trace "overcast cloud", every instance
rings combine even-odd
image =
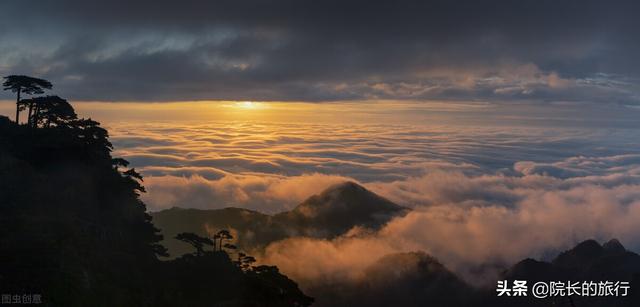
[[[640,52],[640,21],[635,15],[640,8],[637,1],[394,1],[385,3],[365,1],[37,1],[3,1],[0,5],[0,74],[28,74],[47,78],[55,84],[55,92],[72,100],[131,101],[157,101],[206,99],[308,101],[367,99],[431,99],[509,101],[586,101],[602,103],[639,104]],[[11,98],[9,92],[0,97]]]

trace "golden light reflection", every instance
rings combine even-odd
[[[246,109],[256,109],[262,107],[262,104],[257,102],[247,101],[241,101],[243,102],[238,102],[234,104],[234,106],[239,108]]]
[[[483,111],[491,111],[490,105],[481,103],[421,102],[391,101],[361,101],[317,103],[301,102],[249,101],[196,101],[174,102],[120,102],[116,103],[100,102],[72,102],[80,117],[90,117],[105,124],[119,122],[148,122],[152,121],[175,122],[194,122],[198,123],[216,121],[268,121],[292,123],[337,123],[346,124],[369,123],[382,123],[449,124],[452,116],[456,117],[454,122],[459,122],[462,115],[472,110],[475,115]],[[0,114],[11,116],[14,112],[15,101],[0,101]]]

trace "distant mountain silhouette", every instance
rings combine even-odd
[[[594,240],[587,240],[580,243],[573,248],[560,254],[550,262],[537,261],[530,259],[523,260],[515,265],[504,273],[504,278],[519,278],[526,277],[531,279],[540,280],[552,278],[570,278],[584,280],[600,280],[605,279],[632,280],[634,272],[640,272],[640,255],[625,249],[623,245],[615,238],[601,245]]]
[[[397,253],[384,256],[365,270],[363,275],[353,281],[337,283],[315,283],[306,290],[318,299],[313,306],[429,306],[436,307],[469,306],[475,307],[488,306],[564,306],[568,307],[633,306],[640,306],[640,301],[635,288],[638,284],[640,271],[640,256],[625,249],[616,239],[601,245],[592,240],[587,240],[560,254],[551,262],[524,259],[503,272],[499,280],[526,280],[530,286],[537,281],[570,281],[574,282],[589,281],[631,281],[631,287],[629,297],[564,297],[541,299],[532,298],[530,291],[528,297],[497,297],[495,283],[484,287],[474,287],[467,283],[450,271],[436,259],[422,252]]]
[[[231,208],[209,210],[187,209],[174,208],[153,213],[154,223],[162,232],[166,238],[171,238],[176,234],[184,231],[207,235],[207,229],[212,230],[225,228],[236,232],[240,239],[236,244],[247,251],[261,248],[277,240],[295,236],[306,236],[320,238],[332,238],[345,233],[354,227],[359,226],[372,229],[378,229],[392,218],[406,213],[407,209],[369,191],[365,188],[353,182],[345,182],[330,187],[319,194],[310,197],[290,211],[281,213],[271,216],[247,209]],[[182,254],[190,246],[175,240],[167,240],[162,243],[168,247],[170,254]]]
[[[504,299],[496,299],[492,304],[496,306],[511,306],[515,305],[532,306],[640,306],[640,301],[635,288],[640,280],[640,255],[625,249],[623,245],[615,238],[601,245],[594,240],[587,240],[578,244],[573,248],[561,253],[550,262],[539,261],[531,259],[526,259],[517,263],[503,273],[500,279],[511,280],[526,280],[531,284],[540,281],[613,281],[631,281],[631,295],[625,298],[573,297],[569,300],[568,298],[551,298],[544,300],[520,299],[516,298]]]
[[[458,306],[470,306],[476,297],[474,289],[450,271],[436,259],[422,252],[393,253],[383,257],[366,269],[363,275],[355,282],[350,282],[338,285],[334,284],[328,284],[309,289],[318,299],[314,306],[445,306],[451,307]]]

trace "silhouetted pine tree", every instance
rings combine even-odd
[[[95,120],[78,118],[68,101],[55,96],[33,98],[25,102],[34,106],[31,115],[32,125],[16,125],[0,115],[0,235],[0,289],[5,293],[29,293],[40,294],[45,305],[52,306],[208,306],[219,304],[234,306],[308,306],[313,300],[302,293],[295,283],[274,269],[263,271],[244,270],[232,262],[222,247],[230,249],[232,245],[222,241],[232,239],[230,233],[221,233],[218,252],[206,252],[202,245],[213,245],[210,239],[195,240],[197,252],[169,261],[160,261],[157,256],[168,256],[166,248],[159,244],[162,237],[154,226],[140,197],[144,190],[141,177],[124,159],[111,157],[112,146],[106,130]],[[190,235],[185,234],[180,237],[185,241]],[[21,87],[18,92],[27,92]]]
[[[52,85],[49,81],[42,79],[21,75],[11,75],[4,77],[5,80],[3,84],[4,90],[9,90],[16,93],[17,96],[16,101],[16,112],[15,121],[17,125],[19,122],[19,114],[22,109],[21,103],[21,95],[22,93],[31,95],[36,94],[40,94],[44,92],[44,89],[51,89]],[[29,112],[29,118],[30,120],[33,104],[28,104]]]

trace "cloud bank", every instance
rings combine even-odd
[[[424,251],[432,255],[469,281],[480,282],[490,280],[497,272],[522,259],[529,257],[545,259],[586,239],[593,238],[602,241],[617,237],[629,248],[636,251],[640,250],[640,238],[636,235],[640,229],[640,171],[639,154],[598,158],[576,157],[554,163],[554,170],[565,176],[577,165],[591,165],[578,176],[559,178],[546,171],[548,164],[529,162],[516,164],[514,176],[488,175],[475,176],[458,173],[434,173],[421,177],[388,183],[374,183],[366,185],[375,191],[398,201],[409,201],[423,204],[407,215],[390,221],[382,230],[373,233],[355,229],[345,236],[331,240],[304,238],[293,238],[271,244],[261,258],[266,263],[274,263],[285,272],[308,287],[339,282],[358,281],[369,266],[385,255],[396,252]]]
[[[157,210],[176,205],[185,207],[210,208],[237,206],[271,212],[289,209],[303,199],[338,181],[354,178],[370,189],[400,204],[413,207],[414,211],[403,217],[394,219],[376,233],[354,228],[348,235],[331,240],[295,238],[271,244],[260,258],[266,263],[274,264],[304,286],[363,279],[364,271],[381,257],[395,252],[426,251],[465,278],[476,281],[525,257],[547,257],[590,237],[603,241],[618,237],[629,249],[640,250],[639,226],[640,212],[640,153],[608,154],[615,151],[634,152],[638,130],[623,130],[609,132],[542,129],[510,130],[451,128],[367,125],[335,125],[327,126],[296,124],[221,123],[201,125],[148,125],[122,124],[111,129],[118,156],[127,158],[146,175],[145,184],[149,191],[144,200],[151,208]],[[316,172],[303,173],[283,161],[292,160],[313,170],[328,170],[327,174]],[[341,170],[342,165],[356,165],[353,169]],[[591,155],[571,156],[580,150]],[[272,162],[266,169],[260,161]],[[535,157],[538,161],[526,161],[526,157]],[[389,173],[404,177],[384,177]]]
[[[0,11],[0,74],[20,73],[37,75],[53,81],[59,94],[77,100],[124,101],[165,101],[211,99],[273,101],[329,101],[363,99],[444,99],[498,101],[582,101],[638,105],[640,71],[637,10],[637,1],[582,1],[578,2],[493,0],[489,1],[395,1],[391,3],[374,3],[367,1],[238,1],[135,1],[26,1],[3,1]]]
[[[637,221],[640,217],[640,153],[635,150],[636,130],[619,129],[513,128],[509,129],[495,128],[392,125],[338,125],[258,123],[211,123],[204,125],[143,125],[134,130],[127,123],[113,128],[117,154],[129,159],[146,175],[145,184],[149,191],[144,197],[151,211],[176,206],[202,208],[242,207],[272,213],[290,209],[306,198],[337,182],[353,180],[401,205],[412,207],[414,212],[393,220],[377,233],[355,228],[346,236],[330,240],[295,238],[271,244],[261,258],[263,262],[275,264],[306,287],[334,282],[354,281],[363,278],[365,270],[383,256],[397,252],[424,251],[434,256],[456,272],[473,282],[484,282],[499,271],[514,262],[527,257],[546,258],[589,237],[603,241],[617,237],[631,250],[640,250]],[[308,263],[320,263],[309,268]]]
[[[145,202],[152,204],[154,210],[166,209],[176,206],[203,209],[230,207],[241,207],[268,212],[276,212],[291,209],[311,195],[317,194],[327,187],[350,179],[346,177],[317,174],[288,177],[245,175],[236,176],[232,175],[227,175],[218,180],[208,180],[198,175],[187,177],[167,176],[149,177],[145,182],[149,195],[144,197]]]
[[[621,176],[624,170],[612,166],[637,163],[636,130],[511,127],[420,126],[416,125],[266,123],[262,122],[219,122],[199,124],[149,122],[145,124],[129,123],[113,124],[109,127],[116,150],[115,155],[128,159],[145,177],[145,185],[149,191],[144,197],[149,209],[155,211],[175,206],[210,209],[234,206],[272,213],[290,209],[302,200],[339,181],[354,180],[403,205],[414,207],[466,201],[467,195],[484,193],[486,202],[509,203],[515,200],[508,188],[482,189],[497,184],[515,184],[524,177],[541,189],[545,183],[533,175],[550,175],[544,178],[568,179],[594,174],[601,176]]]
[[[114,123],[110,128],[117,155],[129,159],[145,176],[145,185],[149,191],[143,198],[151,211],[175,206],[203,208],[241,207],[271,213],[290,209],[305,198],[339,181],[353,180],[399,204],[413,208],[413,213],[393,220],[377,233],[355,228],[347,235],[331,240],[293,238],[270,245],[260,257],[263,262],[277,265],[287,274],[307,287],[362,278],[366,268],[385,255],[397,252],[424,251],[436,257],[448,267],[473,282],[484,282],[501,269],[525,257],[546,258],[589,238],[605,240],[618,237],[630,250],[640,250],[637,221],[640,217],[640,152],[637,145],[637,129],[620,126],[571,127],[428,125],[396,124],[317,124],[262,122],[245,122],[173,123]],[[564,114],[558,111],[558,120],[562,122]]]

